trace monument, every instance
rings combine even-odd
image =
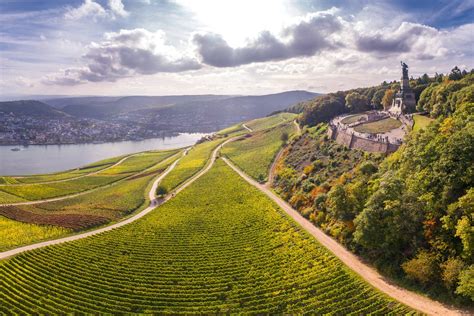
[[[406,111],[412,111],[416,106],[416,102],[415,95],[412,89],[410,88],[409,84],[408,69],[408,65],[401,60],[402,72],[402,76],[400,86],[401,86],[400,91],[397,92],[390,108],[388,111],[393,114],[398,115],[403,114],[408,112]]]

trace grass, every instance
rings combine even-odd
[[[355,115],[352,115],[345,118],[341,120],[341,123],[346,124],[351,124],[356,122],[361,118],[367,115],[365,114],[359,114]]]
[[[400,121],[392,118],[387,118],[381,120],[364,124],[356,126],[354,129],[356,132],[365,133],[375,134],[380,133],[385,133],[397,128],[401,126],[402,124]]]
[[[57,227],[23,223],[0,216],[0,251],[4,251],[13,248],[34,242],[38,242],[44,240],[59,237],[68,234],[71,230]]]
[[[143,218],[127,226],[89,238],[27,252],[0,262],[0,313],[19,314],[111,313],[202,314],[250,313],[257,314],[300,314],[306,312],[317,314],[370,314],[405,314],[411,310],[375,290],[348,269],[335,257],[292,221],[272,202],[256,189],[250,186],[219,160],[210,171],[173,199]]]
[[[177,187],[202,169],[208,161],[214,149],[220,144],[225,141],[225,138],[218,138],[211,141],[207,141],[196,145],[190,150],[186,156],[182,158],[175,168],[164,178],[160,186],[166,188],[168,192]]]
[[[429,118],[429,117],[417,114],[415,114],[414,116],[413,114],[414,123],[413,130],[416,132],[428,126],[433,120],[434,119]]]
[[[253,133],[250,137],[242,138],[239,140],[226,144],[222,150],[222,154],[226,156],[248,174],[257,180],[263,182],[267,180],[269,169],[275,157],[283,144],[281,137],[282,133],[287,133],[289,135],[295,133],[295,125],[291,122],[283,124],[271,129]]]
[[[31,201],[58,197],[95,189],[103,186],[108,185],[144,170],[166,159],[178,151],[174,150],[173,151],[153,152],[147,152],[132,156],[124,161],[120,164],[109,169],[103,171],[96,174],[61,182],[14,185],[10,185],[0,186],[0,192],[9,194],[4,194],[0,195],[0,200],[4,203],[9,203],[16,202],[20,199],[29,200]]]
[[[254,131],[257,131],[271,128],[280,124],[291,121],[295,119],[297,115],[292,113],[281,113],[267,117],[256,119],[245,123],[248,127]]]

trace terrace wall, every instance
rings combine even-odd
[[[338,143],[347,147],[351,149],[358,149],[363,150],[368,152],[381,153],[390,153],[396,151],[399,147],[399,145],[390,143],[377,141],[359,137],[345,131],[334,126],[329,126],[328,131],[328,136],[332,139]]]

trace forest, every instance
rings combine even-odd
[[[407,286],[419,289],[433,296],[450,302],[472,304],[474,297],[474,72],[461,71],[457,66],[448,75],[424,76],[409,81],[416,94],[418,107],[412,110],[428,114],[434,121],[425,128],[411,131],[400,149],[390,156],[352,151],[329,140],[326,134],[326,122],[335,115],[387,107],[397,88],[397,83],[383,83],[378,86],[334,93],[298,105],[291,110],[300,113],[300,123],[305,126],[303,135],[294,139],[287,148],[278,166],[276,179],[277,191],[307,218],[350,249],[373,263],[378,269]]]

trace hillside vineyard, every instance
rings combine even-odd
[[[373,289],[347,269],[334,257],[312,239],[259,192],[247,184],[219,160],[212,170],[173,199],[137,222],[116,230],[88,239],[40,249],[22,254],[0,263],[2,312],[53,314],[69,312],[88,313],[106,312],[111,313],[146,312],[165,313],[199,313],[251,312],[269,313],[286,312],[349,313],[364,314],[372,312],[387,314],[409,313],[409,309],[395,302]]]

